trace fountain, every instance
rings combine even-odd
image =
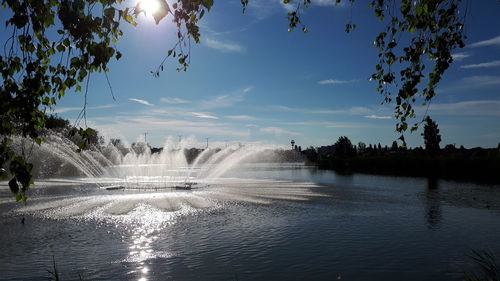
[[[186,138],[178,143],[168,138],[160,152],[152,153],[150,148],[144,143],[135,143],[130,147],[126,147],[120,143],[103,146],[86,150],[80,153],[76,152],[77,147],[73,142],[58,133],[47,136],[47,141],[33,150],[30,161],[35,162],[34,177],[41,178],[71,177],[87,183],[93,183],[101,188],[110,190],[125,189],[150,189],[154,190],[171,188],[182,189],[202,188],[217,180],[227,172],[248,160],[254,161],[262,154],[268,154],[276,148],[268,145],[252,146],[230,146],[223,149],[188,149],[196,140],[192,138]],[[25,145],[22,140],[15,141],[19,147]]]

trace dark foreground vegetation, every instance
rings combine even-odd
[[[451,143],[440,149],[441,136],[437,125],[431,118],[427,116],[422,134],[426,148],[407,148],[399,145],[395,140],[390,147],[370,144],[367,146],[363,141],[354,146],[347,137],[340,137],[335,144],[316,148],[311,147],[302,152],[310,162],[317,164],[321,168],[334,170],[341,173],[360,173],[381,174],[403,176],[413,176],[451,179],[492,183],[500,183],[500,142],[497,148],[475,148],[467,149],[462,146],[458,148]]]
[[[406,149],[399,147],[383,147],[379,145],[370,145],[366,147],[362,142],[356,146],[350,145],[350,141],[346,137],[347,143],[343,142],[342,138],[333,145],[307,149],[302,152],[308,160],[323,169],[332,169],[341,173],[363,173],[405,176],[433,177],[459,180],[500,183],[500,148],[476,148],[466,149],[462,147],[458,148],[452,145],[447,145],[444,149],[440,149],[436,155],[431,155],[423,148]],[[339,152],[346,148],[350,153],[346,154]]]

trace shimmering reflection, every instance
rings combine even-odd
[[[51,220],[70,220],[85,223],[92,223],[96,222],[100,225],[111,226],[125,232],[121,237],[121,241],[127,245],[125,255],[113,260],[113,264],[119,264],[127,269],[125,273],[129,280],[153,280],[152,267],[161,260],[167,264],[174,263],[178,255],[170,248],[174,245],[164,242],[166,236],[170,236],[167,232],[182,218],[189,216],[195,217],[206,217],[211,211],[219,214],[236,206],[257,205],[272,205],[279,201],[294,201],[301,202],[309,200],[314,197],[321,197],[326,196],[313,190],[319,185],[308,182],[295,182],[284,180],[258,179],[252,178],[225,178],[214,181],[205,181],[203,187],[195,190],[183,191],[173,189],[157,191],[117,190],[111,191],[99,189],[93,193],[69,197],[63,196],[50,198],[46,200],[34,200],[28,205],[13,209],[11,212],[18,215],[31,215]]]
[[[132,264],[133,268],[129,273],[130,275],[137,276],[139,280],[148,280],[149,267],[147,262],[159,257],[166,258],[170,257],[171,253],[160,251],[154,251],[152,244],[159,239],[159,232],[164,228],[166,224],[172,224],[176,222],[177,218],[181,213],[180,210],[169,212],[163,211],[146,204],[140,204],[132,211],[124,216],[121,221],[126,221],[129,227],[130,237],[125,240],[129,244],[129,248],[128,256],[123,260],[119,262],[123,263]]]

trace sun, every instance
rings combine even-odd
[[[145,11],[146,13],[151,15],[158,11],[159,10],[161,6],[159,1],[157,0],[142,0],[140,3],[141,10]]]

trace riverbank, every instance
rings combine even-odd
[[[387,175],[436,178],[476,182],[481,183],[500,184],[500,161],[499,152],[493,149],[482,149],[478,151],[469,150],[461,152],[451,153],[445,153],[432,157],[423,153],[416,153],[412,151],[393,153],[395,152],[364,154],[357,155],[350,157],[336,157],[333,155],[318,155],[315,161],[310,161],[321,169],[331,169],[341,173],[361,173]]]

